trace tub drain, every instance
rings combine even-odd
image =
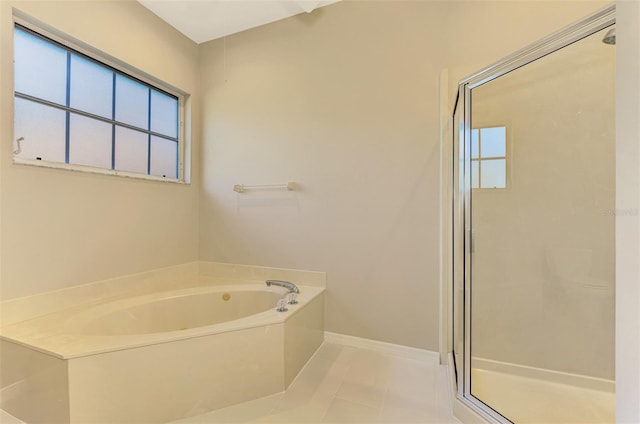
[[[224,293],[222,297],[223,300],[226,301],[230,300],[231,295],[228,293]]]

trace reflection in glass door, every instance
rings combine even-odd
[[[529,53],[521,54],[462,83],[455,117],[461,125],[454,140],[456,202],[454,206],[454,314],[453,349],[458,375],[458,395],[504,422],[614,422],[614,309],[615,253],[614,249],[615,167],[615,47],[607,38],[615,19],[613,6],[533,47]]]

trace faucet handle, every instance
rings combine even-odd
[[[291,292],[287,295],[288,299],[288,304],[294,305],[299,303],[297,296],[298,297],[297,293],[293,292]]]
[[[278,300],[276,310],[278,312],[284,312],[288,311],[288,310],[287,306],[286,308],[287,302],[285,298],[282,298]]]

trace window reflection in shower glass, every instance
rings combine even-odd
[[[615,115],[614,111],[615,47],[600,42],[608,28],[472,90],[471,176],[478,190],[472,190],[471,230],[474,236],[471,257],[471,394],[514,422],[614,422],[614,217],[606,211],[615,209]],[[508,127],[478,128],[481,122],[509,122]],[[504,187],[507,174],[509,189],[496,196],[484,187]]]
[[[490,189],[501,188],[506,188],[507,184],[507,135],[506,127],[496,127],[476,128],[471,130],[471,148],[472,188]]]

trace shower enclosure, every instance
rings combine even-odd
[[[452,325],[451,350],[455,368],[458,399],[493,422],[559,423],[614,422],[614,325],[615,215],[615,189],[615,9],[612,5],[461,81],[454,111],[453,159],[453,204]]]

